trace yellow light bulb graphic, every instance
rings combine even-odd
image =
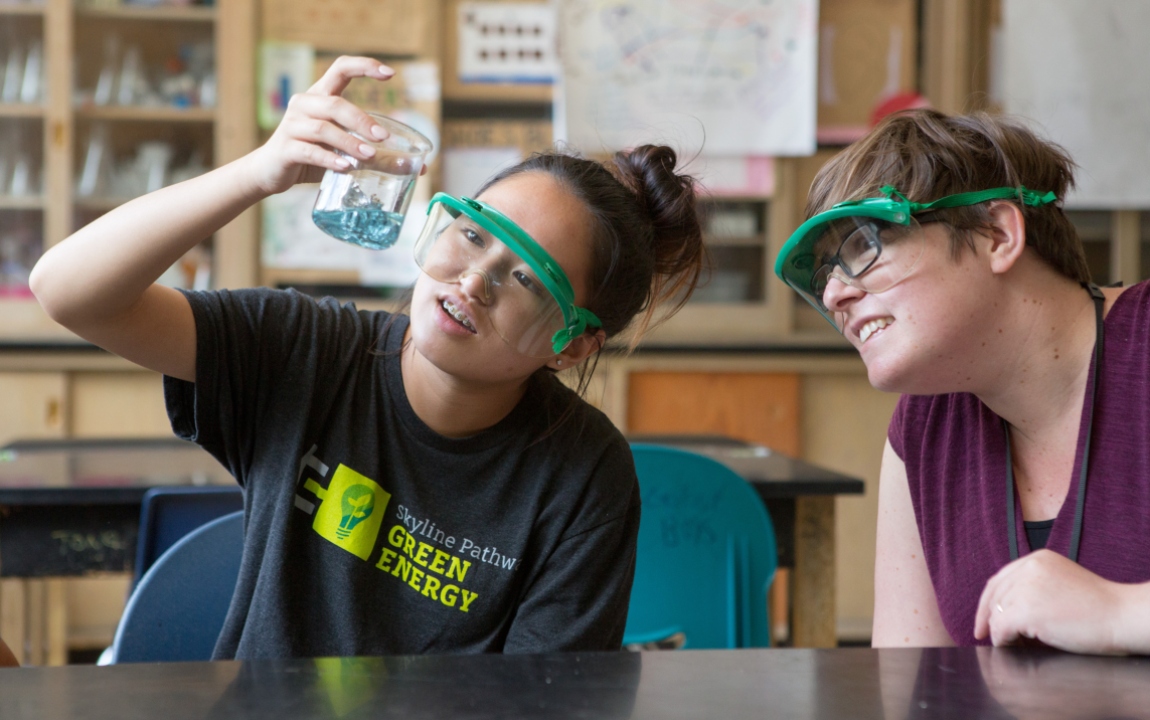
[[[320,536],[363,560],[367,560],[373,552],[391,496],[372,479],[340,463],[335,470],[326,489],[309,478],[306,487],[322,501],[315,513],[313,527]]]
[[[336,532],[337,538],[346,539],[360,522],[370,516],[374,509],[375,494],[371,488],[362,484],[355,484],[348,487],[341,496],[341,520]]]

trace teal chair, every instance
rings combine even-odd
[[[635,647],[732,648],[769,647],[770,640],[766,595],[778,565],[774,528],[760,498],[745,480],[720,462],[692,452],[652,444],[632,444],[642,500],[642,510],[635,575],[623,645]]]

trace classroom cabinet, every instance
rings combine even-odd
[[[68,428],[66,379],[62,373],[46,372],[0,372],[0,397],[4,398],[3,410],[0,414],[0,446],[16,438],[36,439],[61,438],[66,436]]]
[[[43,251],[95,218],[135,196],[196,175],[249,151],[255,144],[253,99],[255,0],[228,0],[222,3],[125,4],[107,0],[26,0],[0,4],[0,223],[0,316],[18,320],[0,325],[0,338],[25,342],[76,340],[42,314],[27,288],[28,273]],[[237,286],[255,283],[254,227],[245,216],[206,241],[164,274],[163,282],[180,287]]]
[[[140,370],[124,362],[121,370],[64,370],[45,372],[23,369],[0,371],[0,395],[3,399],[3,410],[0,414],[0,446],[16,440],[80,438],[171,437],[171,430],[164,404],[161,377],[158,373]],[[27,369],[29,364],[8,362],[7,366],[20,365]]]

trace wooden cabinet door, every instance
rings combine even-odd
[[[172,431],[165,409],[161,375],[153,372],[76,372],[72,379],[72,403],[71,436],[79,438],[108,437],[171,437]]]
[[[630,374],[628,383],[627,432],[633,434],[662,433],[723,435],[761,444],[796,458],[800,451],[799,412],[799,374],[790,373],[686,372],[641,371]]]
[[[67,426],[66,389],[67,385],[65,373],[3,372],[0,376],[0,445],[19,439],[61,438],[65,436]]]

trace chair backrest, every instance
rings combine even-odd
[[[111,663],[210,660],[229,607],[239,572],[243,543],[243,512],[239,511],[214,520],[193,531],[177,542],[151,566],[130,597],[116,632],[111,651]]]
[[[144,495],[142,502],[136,557],[132,586],[133,590],[150,567],[165,551],[193,530],[212,520],[243,508],[242,492],[238,486],[221,486],[217,487],[162,487],[149,489]]]
[[[760,498],[743,478],[721,463],[692,452],[655,445],[633,444],[632,448],[639,481],[642,503],[636,569],[623,644],[695,648],[729,648],[766,647],[770,644],[767,592],[778,564],[774,528]]]

